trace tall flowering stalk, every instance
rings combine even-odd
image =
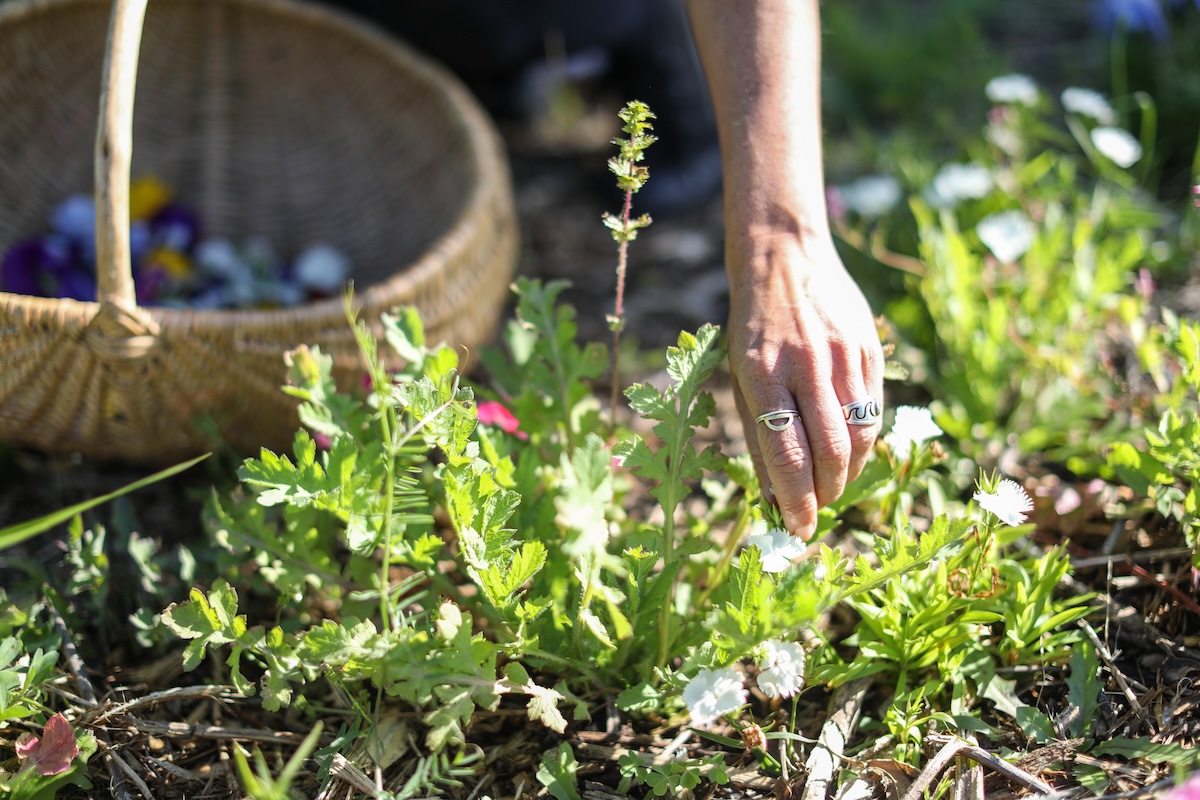
[[[629,138],[615,138],[612,142],[620,148],[620,154],[608,160],[609,168],[617,178],[617,187],[625,193],[621,216],[616,216],[606,212],[602,220],[618,244],[618,257],[615,306],[614,313],[606,317],[614,338],[612,361],[611,419],[615,427],[620,383],[619,376],[620,337],[624,324],[623,296],[627,262],[628,243],[635,240],[638,230],[651,224],[650,215],[643,214],[636,218],[631,217],[632,197],[648,180],[648,169],[638,163],[643,160],[645,151],[657,138],[650,133],[655,116],[641,101],[630,101],[618,114],[623,123],[622,130]]]

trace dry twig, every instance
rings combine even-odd
[[[844,758],[843,754],[848,740],[857,726],[865,694],[872,682],[870,678],[862,678],[839,687],[831,703],[834,711],[822,728],[818,741],[806,762],[807,776],[801,800],[823,800],[827,797],[834,778],[836,760]]]

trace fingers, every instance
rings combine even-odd
[[[853,356],[841,354],[835,346],[830,360],[837,366],[815,371],[810,380],[790,380],[791,387],[775,382],[767,386],[758,383],[750,393],[735,379],[735,396],[747,436],[747,445],[766,498],[775,501],[790,532],[808,540],[816,528],[817,510],[839,498],[848,482],[861,474],[879,430],[878,414],[882,407],[882,354],[857,349]],[[848,425],[843,405],[873,399],[875,416],[870,425]],[[799,410],[800,418],[778,431],[754,418],[774,410]]]
[[[872,447],[880,431],[883,397],[882,386],[883,360],[881,350],[866,348],[857,359],[849,359],[846,368],[834,375],[833,384],[842,411],[848,404],[874,400],[876,413],[871,424],[851,424],[856,421],[867,423],[868,419],[859,419],[864,415],[860,410],[853,413],[850,421],[843,416],[850,445],[850,451],[845,481],[852,481],[860,474],[870,455]]]
[[[817,506],[813,483],[812,461],[803,424],[799,418],[776,431],[763,422],[755,421],[758,414],[752,413],[735,377],[734,384],[735,396],[746,434],[747,447],[757,472],[764,497],[778,505],[788,531],[806,539],[810,537],[816,525]],[[769,396],[772,405],[760,412],[795,409],[795,403],[787,391],[780,388]],[[757,401],[766,400],[768,396],[755,395]]]

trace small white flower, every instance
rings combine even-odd
[[[327,245],[316,245],[304,251],[298,258],[295,264],[296,281],[303,287],[326,294],[333,294],[339,290],[349,271],[349,262],[346,256],[336,249]]]
[[[1011,156],[1017,156],[1022,152],[1024,145],[1022,138],[1013,128],[1005,124],[989,123],[986,128],[985,133],[987,140]]]
[[[703,669],[687,683],[683,691],[683,699],[688,708],[694,725],[703,727],[709,725],[719,717],[737,709],[746,702],[747,693],[740,674],[732,668]]]
[[[761,656],[757,662],[760,669],[757,680],[759,687],[770,698],[786,698],[795,695],[804,686],[805,672],[805,653],[802,647],[794,642],[784,642],[777,640],[763,641],[761,648]]]
[[[748,543],[759,548],[761,555],[761,565],[764,572],[773,573],[781,572],[789,568],[793,559],[799,556],[804,552],[805,546],[803,540],[792,536],[783,528],[772,528],[763,533],[754,533],[749,536]]]
[[[1009,210],[990,215],[979,222],[975,230],[982,241],[992,252],[998,260],[1004,263],[1011,263],[1021,256],[1032,246],[1036,233],[1034,225],[1021,210]]]
[[[1011,526],[1016,526],[1023,523],[1027,514],[1033,509],[1033,502],[1024,489],[1014,481],[1006,479],[999,483],[994,493],[976,492],[972,497],[983,509],[992,513],[1002,521]]]
[[[978,199],[984,197],[991,191],[993,183],[991,176],[987,169],[981,165],[972,162],[965,164],[952,163],[944,166],[933,179],[927,196],[932,205],[939,208],[952,208],[962,201],[969,199]]]
[[[884,175],[874,175],[859,178],[849,184],[837,188],[841,201],[846,208],[868,218],[874,218],[886,214],[900,201],[902,193],[900,185],[894,178]]]
[[[1101,126],[1093,129],[1090,134],[1092,142],[1098,151],[1121,168],[1128,168],[1138,161],[1143,155],[1142,147],[1135,137],[1127,131],[1118,127]]]
[[[1010,74],[996,77],[989,81],[985,88],[986,95],[993,103],[1010,104],[1036,105],[1039,97],[1038,87],[1032,79],[1022,74]]]
[[[1062,106],[1066,112],[1088,117],[1095,120],[1103,125],[1112,125],[1116,118],[1115,111],[1104,96],[1100,93],[1092,89],[1076,87],[1070,87],[1062,91],[1061,98]]]
[[[907,456],[913,443],[919,447],[927,441],[944,433],[934,421],[930,409],[912,406],[900,406],[896,408],[894,424],[891,431],[883,438],[894,453],[903,456]]]

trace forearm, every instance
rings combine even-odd
[[[718,122],[724,168],[726,228],[729,256],[727,260],[731,287],[736,297],[744,283],[770,280],[773,266],[781,261],[779,249],[803,251],[825,246],[829,239],[823,183],[820,117],[820,40],[817,0],[688,0],[693,31],[711,91]],[[782,259],[796,265],[795,258]]]

